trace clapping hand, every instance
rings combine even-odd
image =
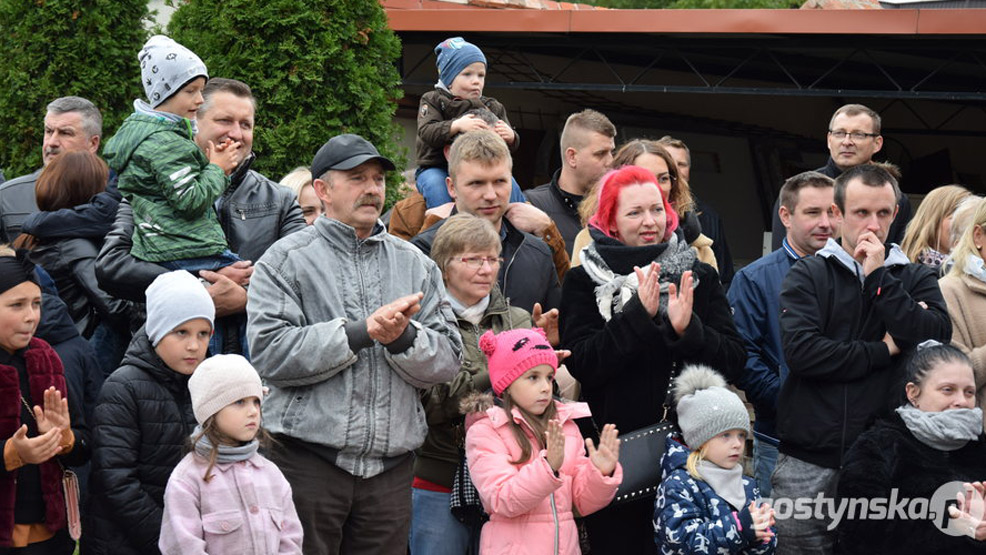
[[[753,521],[753,527],[756,534],[756,538],[766,544],[775,535],[771,528],[775,523],[774,511],[767,503],[763,503],[758,507],[755,502],[751,502],[749,506],[750,513]]]
[[[38,404],[33,407],[34,416],[37,422],[39,434],[44,434],[53,429],[64,431],[70,429],[70,417],[67,398],[63,398],[60,392],[53,386],[45,390],[43,400],[44,406],[43,410]]]
[[[532,317],[536,327],[542,328],[550,345],[554,347],[558,346],[560,342],[559,331],[559,313],[558,309],[552,309],[546,312],[542,312],[542,308],[540,303],[535,303],[532,312]]]
[[[986,541],[986,486],[983,482],[963,483],[964,491],[957,494],[957,505],[948,506],[949,516],[956,522],[953,527],[978,541]]]
[[[690,322],[693,308],[694,297],[693,282],[693,275],[691,271],[686,271],[681,275],[680,287],[676,287],[673,283],[669,284],[668,300],[668,315],[671,325],[678,337],[682,337]]]
[[[549,465],[557,475],[564,462],[565,454],[565,437],[560,423],[558,419],[549,420],[547,429],[545,433],[546,445],[546,452],[545,457]]]
[[[652,318],[657,314],[660,303],[660,285],[658,279],[660,272],[660,266],[657,262],[652,262],[645,277],[643,270],[638,267],[633,267],[638,280],[638,285],[637,294],[640,301],[648,315]]]
[[[614,424],[606,424],[600,434],[598,450],[595,446],[591,438],[586,438],[585,443],[590,460],[595,467],[605,476],[612,476],[618,462],[620,441],[618,438],[618,431]]]

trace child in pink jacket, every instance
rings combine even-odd
[[[588,406],[583,403],[565,404],[552,399],[552,386],[558,363],[557,356],[540,329],[514,329],[495,335],[489,330],[480,339],[480,346],[487,358],[493,392],[502,400],[502,406],[494,406],[490,395],[468,398],[462,407],[471,413],[467,418],[466,455],[470,474],[490,519],[481,532],[480,555],[507,553],[514,555],[580,554],[578,534],[573,517],[573,508],[584,516],[609,505],[622,478],[622,470],[618,462],[619,446],[615,425],[605,425],[600,436],[598,450],[590,439],[584,441],[573,419],[590,416]]]
[[[279,469],[257,452],[260,441],[270,439],[261,427],[261,404],[263,389],[259,375],[246,359],[239,355],[216,355],[202,362],[188,382],[195,417],[199,424],[192,435],[193,451],[184,457],[172,473],[164,496],[165,504],[159,546],[163,555],[239,554],[265,555],[302,553],[302,528],[293,503],[291,488]]]

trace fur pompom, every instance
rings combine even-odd
[[[722,375],[710,367],[705,365],[693,364],[685,367],[681,374],[676,378],[674,386],[674,400],[675,406],[685,396],[692,394],[699,390],[706,389],[712,387],[727,387],[727,384]]]
[[[483,353],[488,357],[492,356],[496,349],[496,336],[492,330],[488,330],[480,337],[479,346]]]

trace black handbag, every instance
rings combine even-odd
[[[668,387],[663,404],[663,414],[661,420],[657,423],[619,436],[620,442],[620,450],[619,461],[623,471],[623,479],[611,504],[618,505],[650,497],[654,497],[662,479],[661,460],[665,450],[667,436],[678,431],[678,426],[668,420],[672,388],[677,373],[673,371],[669,379]]]

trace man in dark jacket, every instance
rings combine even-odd
[[[246,84],[230,79],[212,78],[203,91],[205,102],[197,112],[198,133],[195,140],[203,149],[211,140],[215,145],[228,139],[242,143],[242,150],[248,154],[230,176],[231,184],[215,205],[230,248],[245,261],[255,261],[277,240],[306,226],[300,209],[292,192],[249,168],[253,161],[252,146],[255,106],[251,90]],[[116,221],[97,259],[97,277],[102,288],[113,295],[142,302],[144,291],[157,276],[168,271],[164,267],[138,260],[130,255],[134,225],[131,207],[127,202],[121,202]],[[253,270],[249,262],[239,262],[218,272],[201,272],[201,277],[212,283],[209,291],[216,305],[217,316],[226,318],[227,325],[222,328],[231,331],[221,338],[218,333],[209,346],[212,353],[248,353],[235,332],[245,320],[246,285]]]
[[[878,113],[864,105],[858,104],[847,104],[836,110],[830,121],[827,136],[827,144],[830,154],[827,164],[815,171],[834,179],[850,168],[863,164],[870,164],[874,155],[881,150],[883,143],[881,132],[881,118]],[[912,209],[908,197],[902,193],[897,200],[897,213],[886,239],[888,243],[900,244],[903,240],[906,227],[912,216]],[[779,248],[785,235],[785,229],[778,215],[780,197],[773,206],[772,243],[774,249]]]
[[[42,147],[43,165],[47,165],[54,156],[64,151],[87,150],[96,153],[99,149],[102,126],[102,119],[99,109],[91,102],[81,97],[67,96],[55,100],[48,104],[44,122],[44,135]],[[38,169],[33,173],[15,178],[5,182],[0,187],[0,242],[11,242],[19,235],[22,222],[31,214],[38,210],[35,195],[35,183],[42,170]]]
[[[560,139],[562,166],[554,175],[550,182],[529,190],[525,193],[529,202],[546,213],[556,223],[565,240],[569,256],[574,256],[572,252],[576,237],[583,227],[577,210],[582,198],[612,165],[616,128],[605,115],[594,110],[586,109],[568,117]]]
[[[893,409],[904,373],[904,358],[920,343],[930,338],[946,343],[951,339],[951,322],[934,273],[924,265],[910,263],[899,247],[885,243],[896,212],[900,192],[896,180],[882,168],[868,163],[847,170],[836,180],[834,197],[837,217],[843,217],[841,243],[832,239],[813,257],[802,258],[790,270],[781,288],[780,319],[783,352],[790,371],[780,391],[778,410],[779,458],[772,478],[773,498],[808,499],[834,496],[835,477],[853,440],[876,419]],[[834,532],[827,529],[833,515],[817,515],[811,520],[778,519],[778,535],[784,538],[777,553],[831,553],[834,548]]]
[[[490,131],[481,130],[462,134],[455,140],[449,154],[449,190],[455,201],[453,212],[465,212],[490,220],[502,238],[502,262],[497,282],[511,304],[532,312],[536,302],[545,311],[559,307],[561,292],[550,249],[540,238],[515,228],[504,216],[507,209],[516,209],[510,203],[512,159],[504,141]],[[445,220],[442,220],[413,238],[410,242],[429,255],[435,235]]]
[[[737,328],[744,341],[747,357],[743,375],[738,384],[754,406],[756,414],[754,433],[754,465],[761,492],[766,498],[770,496],[770,478],[777,457],[776,408],[778,393],[789,370],[783,356],[779,318],[779,299],[782,282],[795,262],[805,256],[813,256],[833,235],[837,224],[833,211],[833,180],[816,172],[804,172],[787,180],[781,190],[781,216],[788,231],[782,247],[737,271],[727,294]]]

